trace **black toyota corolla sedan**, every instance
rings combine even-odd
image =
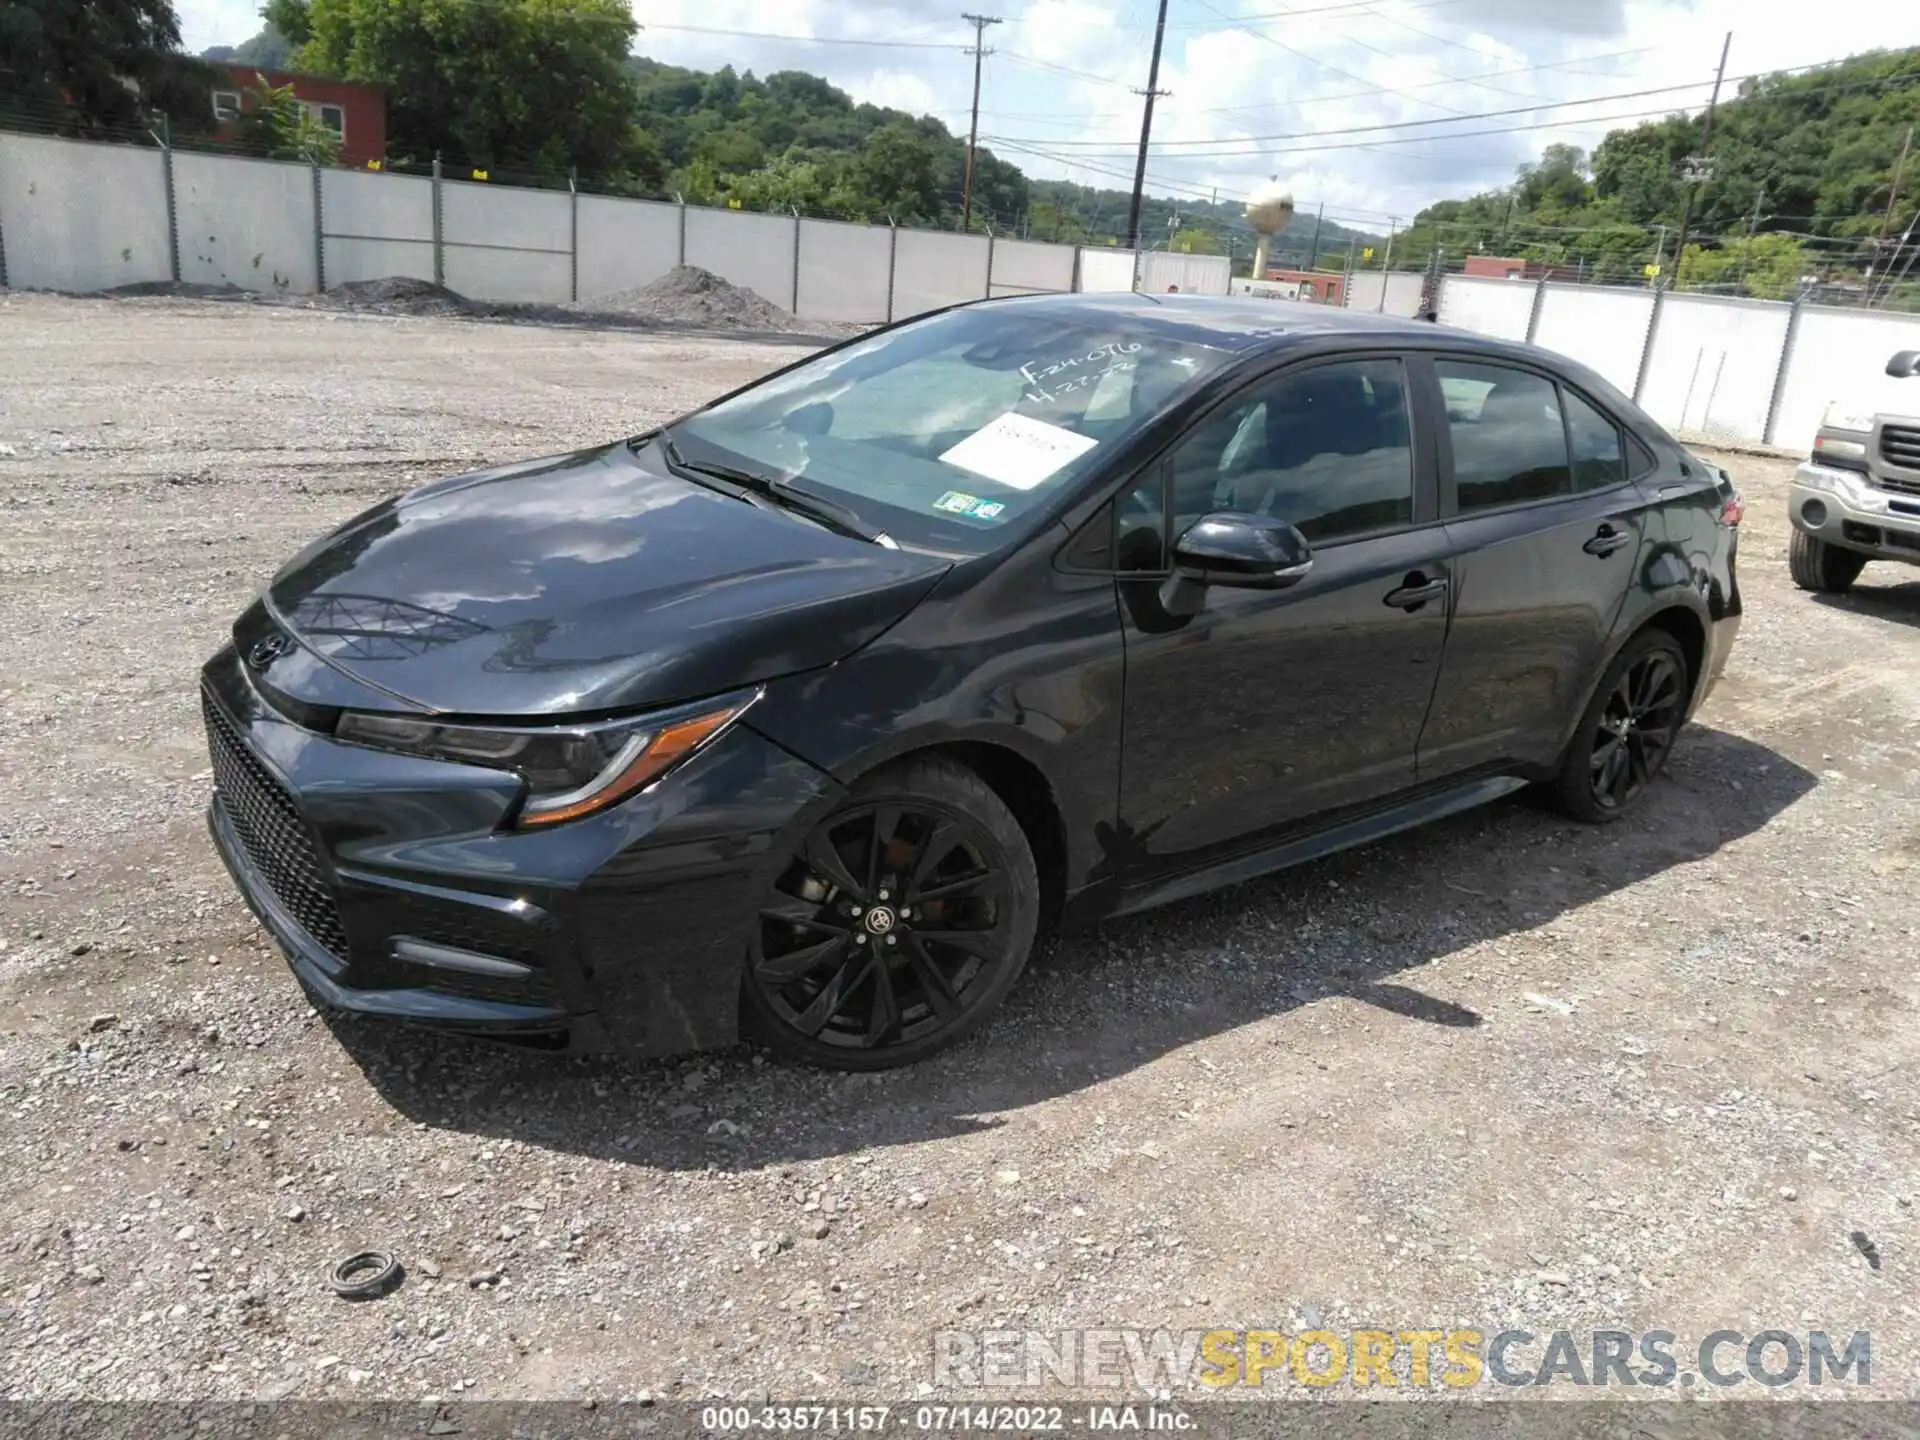
[[[657,1053],[728,1043],[744,1028],[790,1057],[851,1069],[908,1063],[966,1035],[1007,996],[1041,931],[1192,896],[1539,784],[1580,820],[1611,821],[1643,795],[1724,663],[1741,614],[1733,566],[1741,503],[1724,473],[1685,450],[1596,374],[1530,347],[1343,311],[1184,296],[1072,295],[975,303],[898,325],[815,355],[658,430],[613,445],[441,481],[378,506],[310,545],[273,580],[203,671],[203,704],[214,764],[213,836],[234,877],[318,1004],[535,1045]]]

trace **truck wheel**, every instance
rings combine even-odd
[[[1790,534],[1789,561],[1792,578],[1801,589],[1822,593],[1843,593],[1850,588],[1869,558],[1860,553],[1839,548],[1796,529]]]

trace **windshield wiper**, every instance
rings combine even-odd
[[[889,548],[898,548],[885,533],[870,526],[848,507],[794,486],[791,481],[781,481],[722,463],[688,461],[671,436],[661,435],[662,448],[670,466],[692,477],[705,477],[737,488],[740,498],[758,496],[844,534]]]

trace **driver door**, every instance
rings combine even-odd
[[[1449,611],[1447,545],[1439,525],[1431,445],[1413,419],[1407,361],[1391,355],[1312,362],[1260,378],[1204,415],[1142,482],[1119,498],[1117,548],[1127,663],[1121,816],[1152,869],[1198,864],[1332,812],[1376,802],[1413,784],[1416,747],[1440,666]],[[1314,545],[1313,569],[1291,589],[1271,591],[1212,586],[1191,618],[1169,615],[1159,603],[1170,541],[1208,511],[1249,511],[1291,521]]]

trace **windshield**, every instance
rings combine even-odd
[[[904,543],[950,552],[981,553],[993,547],[1007,527],[1086,473],[1177,393],[1224,363],[1226,351],[1105,317],[1066,322],[1055,312],[987,307],[951,311],[847,346],[688,418],[670,432],[690,465],[727,465],[798,483],[851,509],[870,525]]]

